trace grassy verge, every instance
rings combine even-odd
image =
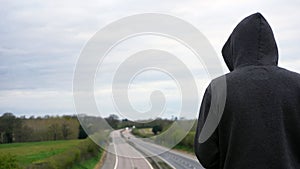
[[[173,149],[185,152],[191,154],[195,153],[194,152],[194,146],[193,148],[195,133],[194,131],[190,131],[181,142],[178,143]],[[145,128],[143,129],[134,129],[132,130],[132,134],[136,135],[136,136],[144,138],[148,138],[155,135],[151,132],[151,128]]]
[[[94,169],[97,164],[101,158],[103,154],[103,151],[99,151],[98,155],[97,156],[90,159],[82,162],[80,163],[75,164],[72,168],[73,169]]]
[[[132,133],[137,136],[140,137],[144,138],[148,138],[154,136],[153,131],[152,133],[152,128],[144,128],[138,129],[136,128],[132,130]]]
[[[185,152],[191,154],[195,153],[194,152],[194,149],[190,147],[178,144],[178,146],[177,144],[174,148],[173,146],[173,149]]]
[[[181,142],[177,144],[177,145],[173,148],[176,149],[188,152],[189,153],[194,153],[194,141],[195,133],[194,131],[190,131]]]

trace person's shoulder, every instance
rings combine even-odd
[[[300,80],[300,74],[294,71],[289,70],[281,67],[278,67],[278,72],[277,70],[278,74],[280,74],[282,76],[288,77],[296,80]]]
[[[233,80],[240,77],[241,76],[243,76],[243,72],[238,70],[234,70],[234,71],[229,72],[225,74],[224,75],[217,78],[215,79],[225,78],[230,81],[231,80]]]

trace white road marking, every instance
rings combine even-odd
[[[137,153],[141,156],[142,159],[144,159],[150,168],[153,169],[153,167],[152,166],[146,158],[147,157],[145,157],[138,151],[133,147],[130,145],[133,149],[135,149]]]
[[[130,160],[131,167],[134,169],[135,167],[133,162],[131,158],[127,158]]]
[[[150,169],[154,169],[153,168],[152,166],[146,158],[145,156],[144,158],[144,154],[143,156],[138,150],[137,151],[135,147],[134,149],[134,147],[129,144],[127,144],[131,147],[133,148],[131,149],[133,149],[140,155],[142,159],[144,159],[150,168]]]
[[[166,164],[168,164],[171,168],[176,169],[172,164],[170,164],[168,161],[165,160],[165,159],[158,155],[156,157],[162,160],[162,161],[164,161]],[[145,151],[148,152],[149,154],[154,154],[148,150],[141,146],[139,146],[140,149],[143,149],[143,151]],[[147,162],[149,162],[146,160]],[[152,167],[152,166],[151,166]],[[152,169],[153,169],[153,168]]]
[[[113,146],[115,151],[115,157],[116,157],[114,169],[117,169],[118,163],[118,157],[116,149],[116,144],[114,142],[114,138],[112,138],[113,142]],[[113,135],[114,135],[114,134],[113,133]]]

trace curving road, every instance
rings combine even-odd
[[[124,139],[121,134],[121,130],[111,132],[112,143],[108,147],[109,151],[116,153],[111,153],[107,152],[106,159],[101,169],[153,169],[151,165],[139,151],[141,151],[145,154],[158,157],[161,159],[171,167],[175,169],[204,169],[198,161],[195,156],[170,150],[164,147],[144,141],[132,135],[130,131],[126,130],[122,132]],[[128,142],[133,143],[134,147],[128,144]],[[140,149],[138,151],[133,147]]]
[[[109,148],[111,152],[114,152],[114,154],[110,153],[108,153],[104,164],[101,169],[153,169],[150,163],[146,160],[144,156],[134,148],[127,143],[122,137],[119,130],[111,132],[111,136],[112,140],[112,144],[110,144],[108,148]]]
[[[149,154],[155,155],[159,157],[164,160],[167,164],[173,168],[178,169],[204,169],[198,161],[196,157],[188,154],[182,153],[172,150],[170,150],[164,147],[158,145],[143,141],[139,139],[134,136],[129,132],[124,132],[124,134],[127,138],[129,137],[130,142],[134,143],[135,147]]]

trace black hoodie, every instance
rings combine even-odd
[[[239,23],[232,33],[222,50],[223,57],[231,73],[226,74],[227,91],[225,107],[220,122],[212,135],[204,143],[199,143],[198,138],[208,115],[211,103],[211,87],[209,86],[206,91],[202,101],[195,140],[195,152],[198,159],[205,168],[218,169],[300,169],[300,75],[277,66],[278,60],[278,51],[274,36],[270,26],[265,19],[259,12],[246,18]]]

